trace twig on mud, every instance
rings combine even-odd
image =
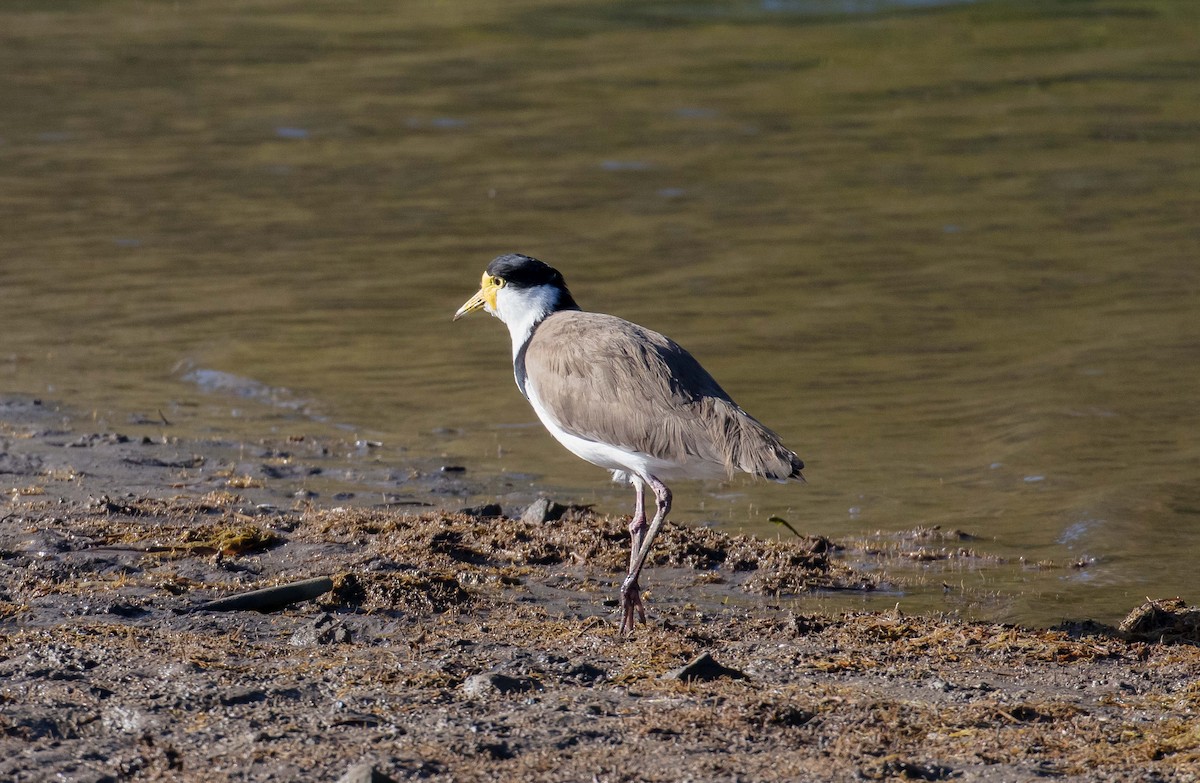
[[[329,577],[318,577],[288,584],[253,590],[216,599],[197,606],[193,611],[226,611],[249,610],[264,612],[271,612],[302,601],[313,599],[333,589],[333,579]]]

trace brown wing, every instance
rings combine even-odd
[[[778,480],[798,476],[803,464],[774,433],[740,409],[709,373],[685,350],[665,336],[613,316],[577,311],[563,311],[550,315],[537,327],[523,355],[527,379],[537,379],[534,389],[544,410],[568,433],[590,440],[604,442],[681,464],[698,460],[723,465],[731,475],[735,469]]]

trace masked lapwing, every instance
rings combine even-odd
[[[738,471],[782,482],[802,479],[803,462],[783,444],[779,436],[741,409],[691,354],[663,335],[614,316],[580,310],[559,271],[534,258],[519,253],[496,257],[483,273],[481,289],[455,313],[454,320],[481,308],[503,321],[511,333],[515,382],[551,435],[576,456],[612,472],[614,480],[631,482],[635,491],[634,513],[629,526],[632,541],[629,568],[621,588],[622,634],[631,633],[637,619],[647,622],[638,580],[649,551],[671,507],[672,495],[665,480],[728,478]],[[647,485],[655,495],[655,513],[647,523],[644,490]]]

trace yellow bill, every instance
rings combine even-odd
[[[485,273],[483,275],[480,290],[457,310],[453,317],[455,321],[472,312],[486,307],[489,311],[494,311],[496,306],[496,291],[504,285],[504,281]]]

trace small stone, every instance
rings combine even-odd
[[[709,681],[725,677],[733,679],[746,679],[746,675],[742,672],[725,666],[715,661],[708,652],[701,654],[683,666],[664,675],[663,679],[675,679],[683,681]]]
[[[607,678],[608,674],[605,670],[588,663],[584,662],[576,665],[571,668],[566,672],[565,677],[571,680],[582,683],[593,683]]]
[[[352,639],[352,632],[329,614],[323,613],[295,630],[290,639],[290,644],[297,647],[349,643]]]
[[[468,516],[480,518],[494,518],[503,516],[502,507],[498,504],[488,504],[460,509],[459,513]]]
[[[234,688],[218,695],[219,702],[224,706],[232,706],[262,702],[267,699],[267,695],[265,691],[259,689],[246,687]]]
[[[381,772],[371,762],[362,762],[349,768],[345,774],[336,783],[395,783],[393,778]]]
[[[822,617],[797,614],[793,614],[792,619],[793,629],[796,635],[800,636],[819,633],[826,629],[826,621]]]
[[[544,497],[539,497],[530,504],[523,512],[521,518],[524,523],[530,525],[538,525],[559,519],[566,510],[564,506]]]
[[[496,694],[502,695],[525,692],[535,689],[536,685],[531,679],[514,677],[494,672],[473,675],[465,680],[462,686],[465,693],[470,696],[480,696]]]

